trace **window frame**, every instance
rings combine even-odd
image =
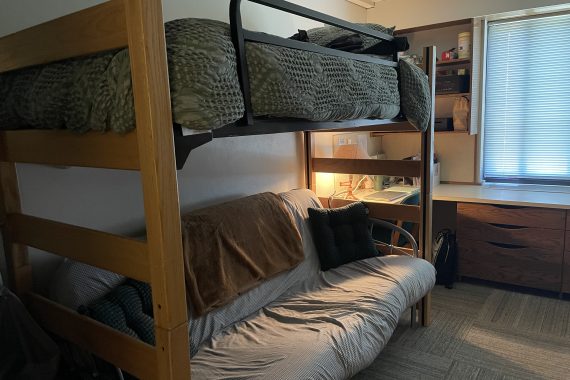
[[[473,69],[479,71],[480,78],[477,84],[479,88],[479,95],[476,100],[478,103],[476,109],[478,113],[479,125],[477,137],[475,183],[482,185],[499,185],[504,184],[513,185],[520,184],[526,186],[535,186],[540,187],[545,185],[549,185],[570,187],[570,180],[546,180],[508,179],[500,178],[500,181],[486,181],[484,178],[484,145],[485,123],[485,101],[487,70],[488,42],[488,37],[489,23],[502,21],[506,22],[560,15],[566,15],[570,14],[570,3],[543,7],[533,8],[478,17],[473,18],[474,27],[479,29],[480,44],[478,53],[474,51],[474,55],[479,53],[479,66]]]

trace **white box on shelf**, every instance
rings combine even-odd
[[[439,162],[433,164],[433,186],[436,186],[440,184],[440,164]]]

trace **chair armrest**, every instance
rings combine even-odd
[[[371,231],[375,224],[398,232],[409,242],[412,248],[413,252],[413,256],[417,258],[419,254],[419,251],[417,243],[413,236],[407,231],[401,227],[387,221],[373,218],[368,218],[372,222]],[[387,244],[376,240],[374,242],[378,244]],[[390,244],[389,247],[398,249]]]

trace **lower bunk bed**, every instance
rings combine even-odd
[[[376,256],[348,263],[322,272],[322,254],[315,246],[315,235],[309,219],[309,208],[321,209],[320,200],[309,190],[294,190],[272,197],[283,204],[284,219],[290,218],[294,229],[265,223],[274,218],[277,225],[284,220],[261,210],[273,207],[266,194],[262,194],[193,212],[183,217],[185,253],[186,271],[189,306],[189,329],[193,379],[306,379],[310,378],[347,379],[370,365],[387,343],[396,327],[401,314],[427,294],[435,284],[435,269],[427,261],[411,256]],[[53,280],[51,296],[54,300],[88,315],[149,344],[154,344],[150,290],[122,276],[82,264],[68,261],[63,263]],[[238,289],[245,287],[242,274],[231,261],[240,250],[249,259],[252,245],[246,238],[259,233],[267,236],[278,230],[281,236],[269,236],[264,241],[255,243],[256,247],[266,251],[268,257],[277,263],[283,255],[287,270],[255,282],[255,287],[238,295]],[[206,233],[215,242],[231,234],[232,246],[208,247],[199,253],[208,257],[209,262],[196,258],[195,247],[205,243],[191,240],[201,238],[208,227],[192,228],[191,220],[206,224],[214,222],[219,233]],[[208,286],[222,282],[232,282],[228,289],[215,297],[217,306],[202,314],[205,304],[213,305]],[[233,224],[237,212],[246,216],[261,215],[260,220],[240,229]],[[263,266],[263,260],[257,257],[256,263],[261,267],[255,278],[264,278],[274,265]],[[285,255],[277,247],[289,244],[290,251],[301,250],[301,258]],[[212,268],[231,274],[199,274]],[[224,304],[228,292],[237,296]],[[347,240],[346,244],[359,244],[359,241]],[[197,287],[202,294],[192,294]],[[225,254],[217,255],[219,248]]]
[[[193,69],[171,66],[166,40],[178,36],[165,34],[161,0],[113,0],[0,39],[0,100],[8,100],[0,106],[1,125],[0,130],[0,170],[2,205],[0,215],[10,285],[45,329],[90,351],[141,379],[188,379],[190,374],[210,376],[217,361],[216,347],[220,347],[229,364],[236,353],[233,337],[220,332],[238,320],[234,314],[214,311],[213,318],[194,318],[194,310],[188,310],[176,168],[181,168],[191,150],[218,137],[304,131],[308,187],[311,183],[310,131],[369,128],[387,130],[419,130],[425,143],[420,176],[424,179],[421,204],[413,218],[421,221],[420,256],[430,259],[431,215],[430,175],[433,129],[433,75],[435,67],[434,50],[425,50],[431,82],[415,66],[401,63],[398,75],[396,62],[361,54],[341,52],[313,44],[279,39],[242,30],[239,0],[231,0],[231,38],[225,26],[199,21],[180,21],[168,27],[175,29],[186,23],[209,26],[222,32],[217,37],[222,54],[207,57],[220,65],[206,64]],[[141,173],[147,235],[144,241],[23,214],[15,163],[25,163],[135,170]],[[316,335],[322,344],[335,342],[324,351],[334,349],[339,332],[357,326],[355,320],[376,321],[387,305],[378,299],[370,299],[373,286],[381,286],[379,276],[397,276],[403,285],[375,288],[393,306],[385,326],[369,325],[381,338],[372,345],[367,334],[347,338],[346,347],[368,343],[373,350],[381,350],[399,314],[429,291],[431,274],[428,264],[418,259],[403,258],[371,258],[363,264],[325,274],[307,270],[299,281],[282,284],[262,297],[270,302],[247,309],[236,298],[235,311],[250,311],[240,319],[263,309],[251,318],[239,322],[241,339],[257,328],[256,318],[273,318],[278,336],[268,335],[268,344],[288,336],[295,323],[296,313],[311,307],[313,291],[338,306],[345,302],[334,285],[346,276],[364,272],[373,280],[365,287],[370,293],[357,293],[371,312],[334,323]],[[153,345],[70,310],[34,291],[27,247],[32,247],[114,272],[151,286]],[[391,41],[392,36],[278,0],[250,0],[258,3],[340,27],[355,33]],[[354,366],[345,358],[329,359],[340,377],[354,373],[372,359],[357,357]],[[302,67],[316,73],[309,88],[295,73],[298,55],[318,64]],[[289,90],[277,94],[284,103],[255,95],[277,92],[270,87],[276,83]],[[199,76],[205,73],[225,78],[219,88]],[[423,298],[423,324],[429,324],[429,294]],[[264,57],[270,71],[248,64]],[[198,88],[191,91],[178,85],[173,75]],[[217,49],[206,41],[191,54]],[[66,130],[41,130],[28,128],[65,128],[88,132],[81,134]],[[190,346],[198,365],[190,371]],[[409,270],[384,271],[389,263]],[[264,346],[261,341],[250,340],[252,351]],[[358,78],[374,78],[364,90]],[[248,365],[267,367],[252,356]],[[389,162],[382,170],[400,167],[397,162]],[[315,315],[316,323],[333,319]],[[335,74],[355,80],[337,81]],[[316,326],[309,324],[304,327],[313,334]],[[352,68],[339,74],[338,65]],[[272,71],[285,63],[285,72]],[[345,89],[350,88],[353,98],[347,99]],[[308,263],[313,254],[304,249]],[[295,54],[275,47],[295,49]],[[197,101],[196,94],[210,94]],[[118,133],[99,133],[117,128]],[[50,62],[51,69],[39,67]],[[287,307],[274,306],[277,300]],[[238,74],[225,77],[229,70]],[[266,371],[279,371],[277,365]],[[183,39],[193,34],[181,33]]]

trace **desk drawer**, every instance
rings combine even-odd
[[[563,210],[528,207],[466,203],[458,203],[457,209],[458,215],[466,216],[471,219],[487,223],[504,224],[509,225],[564,230],[566,225],[566,212]]]
[[[560,230],[518,226],[509,224],[502,224],[482,222],[480,220],[472,219],[469,215],[459,214],[457,221],[457,235],[459,242],[463,239],[486,241],[490,241],[498,243],[512,244],[529,247],[551,250],[557,253],[564,252],[565,230]]]
[[[459,271],[461,276],[470,277],[492,281],[554,291],[559,291],[561,282],[561,268],[563,256],[561,253],[555,253],[549,250],[530,248],[479,241],[466,240],[459,242],[460,253],[459,258]]]

